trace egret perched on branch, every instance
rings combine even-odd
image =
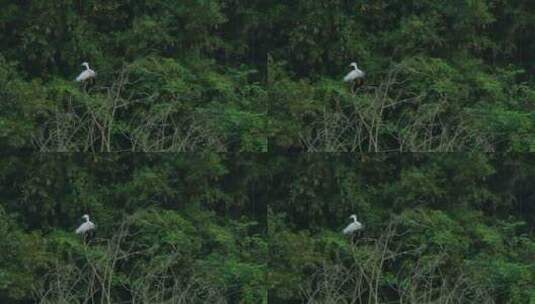
[[[76,81],[79,82],[85,82],[85,81],[96,77],[96,73],[94,70],[90,69],[89,64],[86,62],[84,62],[80,65],[85,66],[86,69],[77,76]]]
[[[348,235],[352,234],[357,231],[363,228],[363,225],[359,222],[357,220],[357,216],[354,214],[349,217],[354,220],[353,221],[353,222],[346,227],[343,231],[344,234]]]
[[[361,86],[364,82],[365,72],[364,72],[358,68],[357,63],[353,62],[349,65],[354,68],[351,72],[348,73],[344,78],[344,82],[353,82],[352,89],[352,93],[354,93],[356,89],[357,88]]]
[[[86,220],[85,221],[85,222],[78,227],[75,232],[77,234],[85,234],[91,230],[95,229],[95,224],[89,220],[89,215],[86,214],[81,217]]]

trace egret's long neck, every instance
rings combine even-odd
[[[88,222],[89,222],[89,217],[85,217],[85,221]]]
[[[355,216],[353,218],[355,224],[357,221],[357,217]]]
[[[85,69],[88,70],[90,69],[88,64],[83,65],[87,68]]]

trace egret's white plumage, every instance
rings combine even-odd
[[[85,66],[86,70],[85,70],[78,75],[76,79],[77,82],[82,82],[92,78],[96,77],[96,73],[94,70],[90,69],[89,64],[86,62],[85,62],[81,64],[83,65],[81,66]]]
[[[81,217],[85,219],[85,222],[78,227],[75,232],[77,233],[75,234],[84,234],[91,230],[95,229],[95,224],[89,220],[89,215],[86,214]]]
[[[345,82],[350,82],[354,81],[358,79],[364,78],[365,74],[362,70],[360,70],[355,62],[354,62],[350,64],[354,69],[345,76],[344,79]]]
[[[344,234],[351,234],[363,228],[363,225],[359,222],[357,220],[357,216],[354,214],[349,217],[353,219],[353,222],[346,227],[343,231]]]

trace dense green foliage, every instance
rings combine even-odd
[[[54,154],[5,157],[1,159],[0,188],[0,303],[31,303],[40,298],[45,303],[81,303],[88,300],[98,303],[138,302],[147,303],[268,303],[279,303],[533,303],[535,299],[535,194],[532,184],[535,174],[535,156],[529,155],[444,154],[282,155],[148,155],[128,154],[107,156]],[[96,235],[86,242],[74,232],[83,213],[89,213],[97,226]],[[340,233],[353,212],[366,227],[352,239]]]
[[[535,37],[532,29],[535,23],[535,5],[533,1],[468,0],[454,1],[404,1],[400,0],[324,1],[277,1],[270,13],[277,34],[270,50],[268,85],[272,107],[273,147],[313,151],[532,151],[534,146],[534,120],[533,103],[535,99]],[[353,95],[341,80],[349,70],[348,64],[355,60],[367,74],[366,84]]]
[[[535,299],[535,194],[532,183],[535,173],[535,157],[531,155],[436,154],[422,155],[365,154],[361,155],[314,155],[277,159],[276,163],[280,165],[270,192],[269,232],[270,264],[269,271],[270,303],[340,303],[533,303]],[[340,231],[349,223],[348,215],[356,213],[366,228],[353,241],[343,236]]]
[[[348,303],[523,303],[535,304],[535,157],[528,154],[476,154],[484,152],[513,153],[535,151],[535,0],[458,0],[454,1],[350,0],[181,0],[126,1],[0,0],[0,150],[22,154],[3,154],[0,167],[0,303]],[[354,60],[366,74],[365,83],[354,92],[341,80]],[[275,154],[281,152],[381,152],[462,151],[474,154]],[[98,224],[94,236],[82,237],[73,233],[85,212]],[[340,233],[354,212],[366,227],[352,238]],[[94,81],[81,83],[73,81],[86,60],[98,74]],[[202,154],[136,154],[132,152],[206,152]],[[23,154],[29,152],[90,152],[78,154]]]
[[[215,151],[266,151],[267,94],[261,83],[265,81],[265,53],[262,43],[256,43],[258,1],[205,1],[201,0],[179,1],[0,1],[0,8],[0,111],[0,145],[18,149],[29,149],[45,151],[187,151],[204,149]],[[88,61],[97,74],[96,84],[78,85],[73,80],[82,69],[80,62]]]
[[[8,157],[1,160],[3,170],[0,174],[0,245],[2,252],[0,259],[0,303],[33,303],[38,299],[45,303],[83,303],[87,300],[102,303],[267,303],[266,275],[267,271],[266,212],[266,196],[255,195],[256,191],[265,193],[262,175],[253,173],[262,165],[251,159],[231,159],[221,156],[190,157],[131,155],[101,157],[74,155]],[[96,236],[86,242],[74,232],[83,213],[89,213],[97,226]]]
[[[500,0],[418,1],[385,0],[281,1],[192,0],[184,1],[40,1],[0,1],[0,144],[11,148],[47,151],[264,151],[269,150],[343,151],[532,151],[535,145],[534,108],[535,38],[532,29],[535,22],[535,5],[529,0],[505,1]],[[365,84],[354,96],[342,80],[350,61],[357,61],[367,75]],[[97,72],[96,84],[81,85],[74,82],[82,61],[88,61]]]

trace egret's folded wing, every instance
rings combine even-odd
[[[85,80],[87,77],[87,71],[85,71],[81,73],[76,77],[76,81],[79,82]]]
[[[87,223],[84,223],[77,228],[75,232],[78,234],[84,233],[85,232],[91,229],[90,224],[90,223],[85,222]]]
[[[79,226],[75,231],[76,234],[79,234],[83,232],[83,224]]]
[[[356,71],[351,71],[351,72],[347,74],[344,78],[345,83],[346,82],[349,82],[355,79],[357,75],[356,76]]]
[[[347,226],[343,231],[344,234],[349,234],[353,231],[352,229],[352,225],[354,224],[351,224]]]
[[[95,72],[90,70],[86,70],[81,73],[80,74],[76,79],[77,82],[83,81],[93,77],[95,77],[96,73]]]

